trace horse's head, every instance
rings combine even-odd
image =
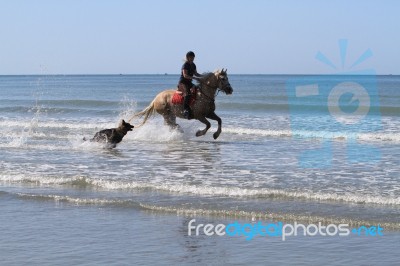
[[[222,91],[229,95],[233,93],[233,90],[230,84],[228,79],[227,70],[221,69],[223,70],[217,70],[214,74],[217,79],[218,88]]]

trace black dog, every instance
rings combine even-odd
[[[115,128],[102,130],[96,133],[94,137],[89,141],[93,142],[97,142],[104,143],[110,148],[115,148],[117,143],[121,142],[123,138],[127,133],[129,131],[133,131],[131,130],[135,127],[134,126],[122,120],[118,128]],[[84,140],[86,140],[85,137]]]

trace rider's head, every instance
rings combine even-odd
[[[186,58],[188,61],[193,61],[195,57],[195,55],[193,51],[189,51],[188,53],[187,51]]]

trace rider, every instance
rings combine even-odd
[[[186,55],[186,60],[181,69],[181,76],[179,81],[178,88],[182,89],[185,94],[184,99],[184,110],[183,114],[186,119],[190,119],[190,109],[189,102],[191,95],[191,89],[194,88],[194,84],[192,82],[193,79],[196,79],[196,77],[201,77],[201,76],[197,71],[196,66],[194,63],[195,54],[191,51],[189,51]]]

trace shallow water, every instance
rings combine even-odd
[[[68,264],[79,265],[144,265],[188,264],[215,265],[231,264],[236,265],[250,264],[261,265],[269,264],[300,265],[319,265],[323,263],[331,265],[395,265],[399,261],[396,257],[400,235],[388,232],[384,237],[351,236],[347,237],[325,237],[317,236],[311,237],[297,236],[284,241],[276,237],[257,237],[248,242],[242,237],[226,237],[188,236],[187,224],[194,217],[153,211],[139,211],[127,205],[103,205],[99,202],[91,204],[75,203],[42,199],[32,199],[1,193],[0,200],[8,205],[1,205],[0,229],[2,233],[0,244],[0,253],[3,265],[19,265],[28,263],[32,265],[64,265]],[[196,223],[231,223],[233,218],[200,215],[196,217]],[[241,222],[249,222],[245,220],[236,219]]]
[[[229,78],[235,93],[231,97],[220,93],[217,98],[217,112],[223,120],[222,133],[217,141],[213,140],[212,134],[216,129],[216,122],[205,137],[195,138],[195,132],[204,126],[196,121],[178,121],[185,133],[171,131],[158,116],[152,119],[148,124],[129,133],[115,149],[107,149],[96,143],[82,142],[83,137],[89,138],[102,129],[115,127],[122,118],[128,118],[136,111],[143,109],[159,91],[176,85],[177,76],[0,76],[1,97],[0,108],[0,192],[4,210],[8,210],[10,219],[20,203],[28,213],[38,211],[59,216],[37,223],[41,231],[46,224],[67,219],[61,223],[79,223],[79,216],[85,221],[88,228],[97,226],[95,220],[116,215],[117,219],[104,221],[108,226],[105,233],[93,232],[92,237],[105,240],[110,235],[120,235],[120,222],[129,227],[131,218],[142,231],[150,219],[155,227],[167,222],[179,235],[169,237],[178,241],[193,241],[204,248],[206,242],[214,247],[224,247],[221,252],[230,248],[229,238],[188,238],[184,235],[189,217],[199,217],[208,223],[213,220],[234,221],[238,219],[245,221],[265,220],[312,223],[346,223],[356,226],[379,224],[391,232],[388,237],[373,240],[389,249],[398,238],[400,223],[399,146],[400,112],[400,76],[356,77],[367,84],[376,84],[379,111],[357,127],[331,128],[323,99],[307,99],[294,103],[287,89],[288,80],[298,80],[298,76],[250,76],[234,75]],[[214,249],[201,250],[195,257],[186,248],[171,246],[169,253],[180,252],[183,262],[212,263],[208,258]],[[153,245],[152,249],[162,250],[165,239],[153,232],[139,235],[144,246]],[[255,254],[263,252],[264,240],[245,241],[238,238],[232,244],[233,250],[255,247]],[[363,242],[355,237],[330,243],[333,248]],[[328,146],[325,151],[305,162],[300,155]],[[35,224],[35,215],[15,214],[29,224]],[[51,245],[36,232],[31,235],[44,248]],[[321,76],[322,83],[341,82],[341,77]],[[225,262],[249,261],[250,256],[230,254],[236,258]],[[94,249],[103,250],[108,246],[90,239]],[[315,247],[328,240],[322,239],[310,241],[310,246]],[[68,244],[75,243],[87,240],[75,235]],[[12,233],[19,233],[18,227],[8,221]],[[298,254],[306,263],[308,250]],[[294,260],[275,257],[288,264]],[[120,246],[120,257],[128,251]],[[315,77],[301,76],[311,81],[315,81]],[[132,243],[132,238],[121,241]],[[392,254],[387,261],[396,259]],[[275,239],[273,245],[281,245]],[[137,245],[133,250],[142,250]],[[166,259],[163,254],[157,259]],[[138,258],[136,253],[130,257]]]

